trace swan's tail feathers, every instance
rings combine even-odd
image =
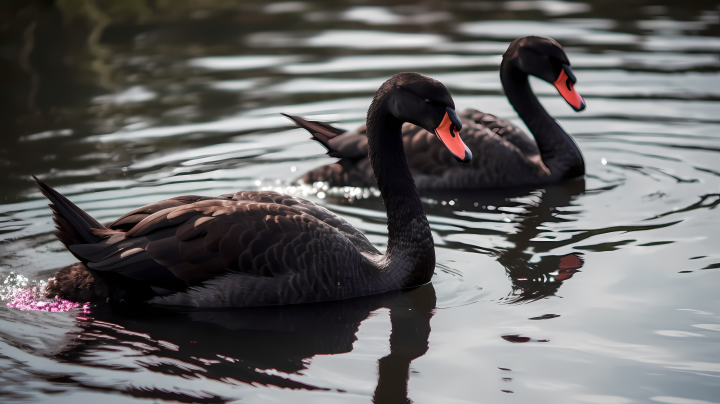
[[[329,156],[343,159],[356,160],[368,157],[367,138],[364,127],[357,131],[349,132],[334,127],[327,123],[316,121],[308,121],[301,117],[284,114],[282,114],[292,120],[298,125],[307,130],[312,135],[312,139],[322,144],[328,151]]]
[[[332,155],[336,151],[330,141],[334,138],[346,132],[327,123],[316,121],[310,121],[298,116],[294,116],[282,113],[285,116],[290,119],[298,125],[308,131],[312,135],[312,139],[319,142],[328,149],[328,154]]]
[[[99,230],[107,230],[107,228],[55,190],[33,176],[37,186],[43,195],[47,197],[51,203],[49,206],[54,214],[54,221],[56,225],[56,229],[55,233],[59,240],[67,247],[77,244],[83,244],[96,243],[102,238],[95,234]]]

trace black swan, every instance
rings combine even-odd
[[[59,239],[81,262],[60,270],[48,285],[47,294],[73,300],[105,300],[202,307],[242,307],[279,305],[337,300],[375,294],[424,284],[430,281],[435,267],[434,242],[403,150],[401,128],[404,122],[409,122],[437,133],[459,161],[470,161],[471,155],[458,135],[462,126],[455,112],[453,99],[442,83],[416,73],[400,73],[385,82],[376,93],[368,112],[368,146],[370,158],[387,211],[389,238],[386,254],[380,253],[359,230],[324,208],[306,200],[274,192],[244,191],[218,197],[182,196],[154,203],[132,211],[105,227],[53,189],[36,179],[40,191],[51,201]]]
[[[475,110],[466,110],[460,116],[463,126],[461,136],[473,154],[480,156],[469,165],[457,165],[431,132],[410,123],[403,125],[403,143],[416,184],[419,189],[494,188],[557,182],[583,176],[585,172],[583,156],[575,142],[545,110],[534,95],[528,81],[528,75],[533,75],[555,85],[561,95],[576,112],[585,109],[585,102],[573,87],[576,80],[564,49],[553,39],[537,37],[526,37],[513,41],[503,56],[500,75],[505,93],[520,117],[534,135],[534,139],[506,120]],[[367,135],[365,126],[349,133],[325,123],[305,120],[301,117],[285,115],[310,132],[315,140],[327,147],[329,156],[342,158],[337,163],[320,167],[305,174],[302,179],[306,184],[318,181],[328,182],[330,186],[348,186],[367,187],[376,186],[372,167],[367,157]]]

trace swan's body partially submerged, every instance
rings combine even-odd
[[[469,165],[457,165],[454,158],[432,132],[408,123],[403,126],[403,144],[418,189],[496,188],[557,182],[567,179],[581,177],[585,172],[584,161],[581,152],[570,135],[546,112],[533,93],[528,81],[529,74],[554,84],[563,98],[577,111],[585,109],[585,102],[573,88],[576,80],[562,47],[551,38],[527,37],[514,41],[503,56],[500,72],[505,94],[535,137],[529,136],[514,124],[493,115],[470,109],[458,114],[463,126],[460,135],[473,155],[477,157]],[[367,134],[364,126],[354,131],[345,132],[326,123],[306,120],[301,117],[289,116],[296,123],[307,130],[328,149],[328,155],[342,159],[336,163],[320,167],[305,174],[301,179],[307,183],[319,181],[328,182],[330,186],[348,186],[369,187],[375,184],[374,174],[367,155]]]
[[[353,226],[324,208],[306,200],[273,192],[248,191],[217,197],[184,196],[158,202],[132,211],[105,227],[51,188],[36,179],[38,186],[52,203],[59,238],[82,263],[62,270],[50,284],[50,294],[131,300],[162,304],[208,307],[240,307],[291,304],[346,299],[420,285],[429,282],[436,264],[433,240],[403,152],[400,129],[408,121],[437,132],[459,160],[469,161],[470,156],[457,133],[461,125],[454,115],[452,98],[441,83],[415,73],[402,73],[393,77],[380,88],[368,112],[370,159],[377,173],[381,192],[388,211],[389,240],[386,254],[381,253]]]

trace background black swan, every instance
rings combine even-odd
[[[413,176],[419,189],[468,188],[494,188],[555,182],[584,175],[585,171],[583,156],[573,139],[544,109],[532,91],[528,81],[529,74],[554,84],[565,100],[577,111],[585,109],[585,102],[573,88],[576,80],[562,46],[551,38],[526,37],[513,41],[503,56],[500,75],[506,96],[534,136],[534,139],[508,121],[476,110],[467,110],[460,114],[463,127],[461,136],[473,154],[480,157],[467,166],[457,165],[451,155],[447,153],[432,133],[410,123],[403,125],[403,142]],[[323,122],[309,121],[297,116],[288,116],[327,148],[330,156],[342,158],[339,162],[321,167],[307,173],[301,178],[307,183],[326,181],[332,186],[351,186],[368,187],[376,185],[373,171],[367,156],[367,134],[365,125],[356,131],[346,132]]]

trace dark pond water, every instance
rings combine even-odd
[[[423,193],[439,259],[432,284],[413,291],[342,302],[285,308],[204,312],[118,313],[103,305],[56,314],[0,307],[0,402],[92,402],[282,402],[473,403],[478,402],[707,404],[720,402],[720,217],[720,20],[717,3],[705,1],[605,1],[420,2],[366,1],[298,2],[170,1],[16,0],[0,4],[0,117],[3,127],[0,154],[0,269],[3,299],[17,287],[45,282],[57,269],[75,260],[53,236],[50,210],[29,179],[37,174],[95,217],[106,222],[147,203],[182,194],[217,195],[244,189],[278,189],[319,202],[357,226],[382,250],[387,236],[383,204],[371,189],[326,189],[294,183],[302,173],[335,160],[279,114],[283,112],[333,121],[350,130],[361,124],[375,89],[397,71],[418,71],[443,81],[452,92],[459,109],[472,107],[520,122],[503,95],[498,74],[500,56],[511,40],[524,35],[552,36],[565,46],[589,107],[577,115],[546,82],[531,81],[543,104],[574,136],[584,154],[588,173],[583,181],[539,188]]]

